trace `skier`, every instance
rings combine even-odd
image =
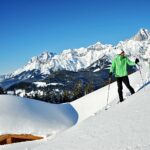
[[[123,102],[124,98],[123,100],[123,94],[122,90],[123,90],[122,82],[124,83],[131,93],[132,94],[136,93],[135,92],[131,85],[130,84],[128,76],[127,67],[127,65],[132,66],[137,65],[135,64],[139,63],[139,59],[137,59],[136,57],[135,62],[133,62],[126,57],[128,56],[125,56],[125,52],[121,49],[120,48],[117,52],[117,55],[112,62],[112,63],[109,74],[109,78],[111,78],[112,74],[114,73],[114,74],[116,78],[118,87],[118,91],[120,102]]]

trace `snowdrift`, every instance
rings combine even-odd
[[[11,134],[9,133],[16,134],[32,134],[48,136],[49,135],[55,134],[60,131],[64,130],[72,126],[76,123],[78,119],[78,115],[74,108],[69,104],[61,104],[59,105],[46,103],[30,99],[13,96],[5,95],[1,95],[0,98],[0,134]]]

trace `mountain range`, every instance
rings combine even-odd
[[[6,78],[14,77],[21,74],[21,73],[36,70],[36,71],[40,71],[41,74],[49,74],[52,72],[50,71],[64,70],[77,71],[81,69],[84,69],[88,67],[93,63],[103,57],[104,55],[109,56],[110,59],[114,56],[116,49],[123,48],[128,55],[130,51],[134,56],[139,54],[140,53],[145,54],[145,53],[150,47],[150,32],[146,29],[140,29],[138,33],[133,37],[128,40],[123,41],[119,42],[116,46],[113,46],[109,44],[103,44],[99,42],[86,48],[82,47],[78,49],[68,49],[59,54],[55,54],[51,52],[44,52],[40,55],[38,56],[32,57],[30,61],[23,67],[6,76]]]
[[[148,62],[150,58],[150,32],[146,29],[142,28],[132,37],[126,40],[120,42],[114,46],[110,44],[103,44],[100,42],[98,42],[85,48],[83,47],[76,49],[70,49],[64,50],[59,54],[55,54],[51,52],[43,52],[41,55],[32,57],[26,65],[10,74],[0,76],[0,86],[7,88],[15,84],[22,82],[29,82],[31,83],[39,81],[47,81],[47,84],[54,84],[58,86],[58,84],[65,85],[75,78],[70,77],[70,80],[63,82],[66,76],[61,79],[62,72],[67,74],[74,75],[80,78],[82,76],[83,81],[89,82],[89,75],[84,78],[83,71],[87,76],[87,72],[90,72],[92,75],[92,79],[99,76],[99,80],[107,77],[106,72],[108,75],[108,68],[118,49],[123,49],[128,57],[129,56],[132,60],[139,57],[140,61]],[[59,79],[61,78],[58,83],[56,78],[55,80],[55,84],[51,77],[55,77],[57,71],[57,75],[60,74]],[[75,74],[70,73],[75,71]]]

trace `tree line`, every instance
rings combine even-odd
[[[51,103],[64,103],[73,101],[81,97],[94,91],[94,84],[93,82],[87,83],[89,84],[83,85],[84,84],[80,81],[79,81],[74,85],[73,90],[62,90],[58,92],[51,90],[47,90],[45,91],[43,87],[43,93],[42,95],[39,93],[34,94],[36,95],[32,95],[30,96],[26,95],[26,97],[34,99],[43,101]]]
[[[48,88],[42,87],[44,88],[40,88],[40,92],[41,90],[43,94],[39,93],[37,89],[36,91],[34,87],[35,93],[33,94],[28,95],[29,90],[24,87],[25,84],[20,84],[22,85],[21,89],[25,90],[25,94],[24,97],[30,98],[32,99],[39,100],[51,103],[64,103],[73,101],[81,97],[94,91],[94,83],[92,81],[86,84],[83,84],[80,80],[76,82],[76,84],[72,87],[74,88],[68,89],[62,89],[58,91],[53,90],[55,89]],[[10,89],[13,91],[13,95],[15,95],[19,96],[19,94],[18,94],[14,91],[18,89],[16,88],[17,89],[13,88],[15,89]],[[0,87],[0,94],[4,94],[5,93],[2,87]]]

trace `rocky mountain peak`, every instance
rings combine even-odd
[[[138,41],[142,41],[150,39],[150,33],[147,29],[141,28],[138,32],[132,39],[133,40]]]

